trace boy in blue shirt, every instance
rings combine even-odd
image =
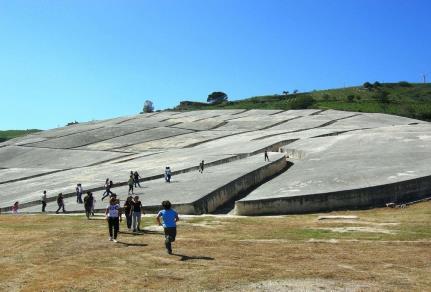
[[[163,210],[159,211],[158,215],[157,216],[157,220],[158,224],[164,227],[165,239],[165,246],[167,250],[168,254],[172,254],[172,248],[171,243],[175,241],[176,233],[176,222],[179,221],[178,213],[175,210],[171,209],[171,205],[170,201],[163,201],[162,204]],[[160,217],[163,221],[163,225],[161,222]]]

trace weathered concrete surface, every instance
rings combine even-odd
[[[20,168],[65,169],[86,166],[108,161],[120,157],[128,155],[123,153],[95,151],[81,151],[57,149],[52,149],[32,147],[12,146],[8,146],[0,148],[0,165],[4,168]]]
[[[97,191],[103,188],[104,179],[108,177],[120,188],[126,184],[130,170],[138,170],[145,181],[144,185],[155,187],[143,190],[148,198],[170,191],[173,201],[189,191],[195,193],[197,198],[202,198],[217,187],[210,181],[202,181],[199,194],[188,188],[186,183],[172,183],[178,188],[166,189],[168,185],[160,183],[164,167],[168,165],[176,172],[174,176],[179,178],[194,174],[201,160],[205,160],[209,168],[225,169],[226,174],[238,166],[236,171],[224,185],[235,184],[235,175],[239,173],[247,174],[253,172],[253,167],[240,161],[248,161],[249,157],[255,155],[263,160],[263,151],[280,151],[288,155],[294,164],[288,171],[264,184],[236,204],[238,212],[245,214],[304,212],[379,205],[384,201],[418,197],[431,193],[429,186],[430,123],[395,116],[325,110],[268,111],[264,110],[212,110],[187,112],[161,112],[122,117],[101,121],[93,121],[37,133],[0,143],[0,210],[6,210],[15,200],[29,207],[38,203],[42,191],[46,188],[51,200],[59,191],[71,196],[77,183],[82,183],[84,188]],[[199,207],[193,205],[195,213],[213,210],[209,199],[205,199]],[[215,200],[214,206],[220,203],[224,200]],[[191,208],[191,201],[187,201],[187,208]],[[194,185],[191,179],[187,184]],[[388,197],[389,192],[396,195]],[[227,195],[233,190],[228,188]]]
[[[171,183],[167,183],[161,178],[141,183],[142,188],[135,188],[135,195],[139,195],[145,209],[150,212],[154,212],[159,209],[161,201],[166,200],[170,200],[174,205],[176,210],[184,214],[201,214],[211,212],[241,193],[256,186],[268,178],[280,172],[286,167],[287,163],[284,155],[280,153],[269,153],[271,162],[264,162],[262,155],[257,155],[235,161],[228,163],[229,167],[224,164],[205,168],[203,173],[198,172],[197,170],[172,176]],[[83,211],[83,204],[76,204],[76,198],[74,196],[65,200],[66,210],[70,212]],[[102,202],[103,191],[93,192],[96,200],[96,209],[101,210],[106,207],[109,198]],[[127,198],[128,186],[113,188],[113,192],[116,193],[122,202]],[[57,208],[56,202],[48,203],[47,212],[54,212]],[[26,212],[39,212],[41,207],[37,205],[23,210]]]
[[[431,194],[431,170],[429,166],[431,162],[431,133],[431,127],[427,124],[417,125],[388,127],[370,130],[364,130],[354,134],[344,134],[336,136],[299,140],[284,147],[284,151],[291,157],[298,152],[302,152],[301,160],[291,160],[294,164],[288,171],[254,191],[245,198],[236,203],[236,214],[246,215],[248,214],[297,213],[372,206],[381,206],[388,202],[395,202],[405,200],[414,200]]]

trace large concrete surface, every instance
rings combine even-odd
[[[144,181],[145,204],[150,209],[165,193],[183,212],[199,214],[212,211],[240,192],[245,197],[236,202],[236,213],[249,215],[294,213],[375,206],[379,206],[388,201],[401,201],[431,195],[429,166],[430,162],[431,127],[430,123],[396,116],[328,110],[210,110],[206,111],[180,112],[167,111],[123,117],[100,121],[93,121],[41,132],[0,143],[0,211],[7,211],[15,201],[20,201],[24,211],[38,211],[40,194],[46,188],[51,201],[60,192],[72,197],[77,183],[82,183],[84,188],[100,194],[105,178],[111,178],[122,195],[131,170],[138,170]],[[293,165],[286,172],[276,168],[256,174],[265,150],[283,153]],[[174,184],[161,183],[163,171],[168,164],[174,171]],[[195,176],[200,160],[205,160],[208,172],[203,177]],[[245,191],[247,185],[256,187],[250,194]],[[68,200],[71,210],[78,210],[81,206],[72,207]],[[261,177],[253,182],[252,177]]]
[[[231,162],[228,167],[224,164],[208,167],[201,173],[196,170],[176,175],[173,175],[170,183],[165,182],[164,178],[159,178],[146,182],[141,182],[142,188],[135,188],[134,195],[139,195],[145,210],[150,212],[154,212],[159,209],[161,201],[165,200],[169,200],[175,205],[177,210],[184,214],[201,214],[211,212],[215,210],[220,206],[234,198],[243,192],[258,185],[266,179],[278,173],[286,168],[287,163],[282,153],[269,153],[271,162],[265,162],[260,154]],[[83,211],[83,205],[76,202],[76,197],[73,196],[65,200],[66,210],[70,212]],[[96,200],[95,210],[103,210],[106,206],[109,199],[102,201],[103,190],[94,192],[94,196]],[[111,189],[123,203],[128,195],[128,185]],[[57,208],[56,202],[53,202],[47,205],[47,212],[54,212]],[[32,207],[25,209],[26,212],[36,212],[40,211],[40,204]]]

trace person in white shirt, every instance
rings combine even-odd
[[[109,232],[109,236],[110,234],[109,240],[112,241],[117,242],[117,237],[119,229],[119,222],[121,222],[121,208],[116,198],[110,198],[110,203],[107,207],[105,212],[106,218],[108,222]]]

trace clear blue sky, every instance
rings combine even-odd
[[[422,72],[431,72],[431,1],[399,0],[247,0],[155,0],[151,1],[105,0],[28,0],[0,0],[0,129],[53,128],[71,121],[86,121],[139,113],[146,99],[152,100],[157,110],[175,106],[182,100],[206,101],[207,95],[213,91],[225,91],[232,100],[296,89],[303,91],[357,85],[367,81],[395,82],[402,80],[418,82]]]

